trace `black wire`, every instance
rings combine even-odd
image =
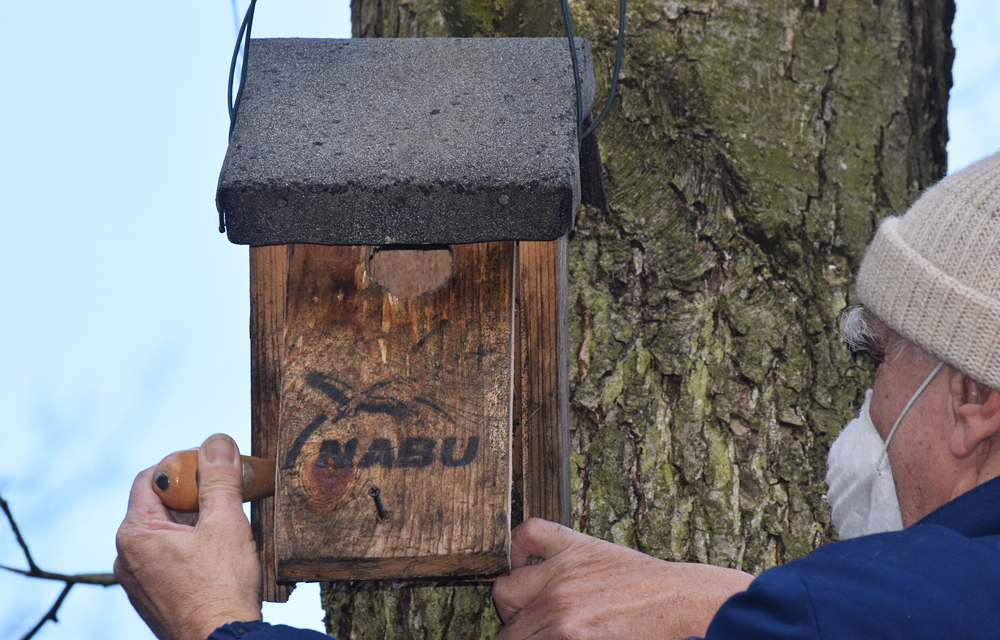
[[[241,99],[246,81],[251,30],[256,0],[251,1],[238,33],[230,68],[228,83],[228,94],[227,105],[230,119],[229,136],[231,136],[234,129]],[[236,65],[242,42],[244,47],[239,86],[234,102],[233,95],[233,85]],[[224,212],[220,207],[219,212],[219,232],[224,233],[226,229]]]
[[[623,54],[626,13],[626,0],[620,0],[619,30],[617,44],[615,62],[609,95],[604,108],[601,114],[581,136],[581,140],[585,138],[589,135],[598,127],[608,114],[611,108],[614,98],[616,94]]]
[[[238,34],[231,63],[228,85],[228,99],[227,103],[230,119],[230,136],[235,124],[243,91],[245,86],[248,64],[248,57],[250,42],[250,36],[255,8],[256,0],[251,0]],[[244,45],[243,57],[239,85],[235,100],[233,100],[233,83],[235,75],[235,70],[241,43]]]
[[[565,28],[570,49],[575,86],[577,113],[577,125],[576,130],[578,141],[582,140],[581,134],[583,125],[582,108],[582,83],[580,73],[577,53],[568,4],[567,0],[561,0],[561,4]]]
[[[577,109],[577,130],[578,140],[582,145],[582,140],[592,133],[608,115],[616,94],[623,53],[626,12],[626,0],[620,0],[619,29],[615,61],[610,91],[603,111],[593,122],[587,130],[583,132],[582,84],[569,10],[567,0],[561,0],[564,23],[570,47],[576,93]]]

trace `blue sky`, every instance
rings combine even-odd
[[[953,68],[955,83],[950,95],[949,114],[949,171],[955,171],[976,160],[1000,149],[1000,48],[997,44],[997,29],[1000,25],[1000,4],[994,0],[958,0],[956,20],[952,36],[956,47],[956,60]]]
[[[0,186],[8,240],[0,254],[1,329],[6,337],[0,378],[0,490],[11,505],[39,565],[60,572],[108,571],[115,556],[114,537],[134,474],[171,451],[195,446],[213,431],[229,432],[249,451],[248,251],[219,235],[213,195],[227,142],[226,80],[235,37],[233,10],[229,0],[178,0],[165,4],[112,0],[89,2],[14,2],[5,6],[0,51],[4,61],[4,98],[0,103]],[[83,587],[76,587],[62,608],[59,625],[47,624],[39,638],[152,638],[119,588]],[[350,37],[348,2],[285,0],[258,4],[255,36]],[[0,638],[20,638],[50,606],[61,586],[4,574],[0,576]],[[318,587],[297,591],[294,605],[269,606],[266,615],[275,621],[285,614],[300,624],[321,628]],[[5,523],[0,524],[0,563],[24,566],[15,542]]]
[[[196,445],[210,433],[224,430],[249,450],[248,252],[218,234],[213,195],[228,136],[224,86],[236,30],[230,0],[177,0],[167,5],[110,0],[89,3],[61,1],[7,3],[0,41],[5,91],[0,106],[0,182],[7,241],[0,253],[0,331],[6,336],[0,385],[0,491],[10,503],[37,562],[45,569],[70,573],[110,570],[115,555],[114,537],[134,474],[169,452]],[[960,0],[954,39],[958,49],[950,117],[952,169],[1000,149],[1000,54],[993,32],[1000,21],[1000,4],[990,0]],[[47,624],[37,638],[152,638],[119,588],[77,586],[60,611],[60,624]],[[286,0],[259,3],[254,36],[349,37],[348,1]],[[0,573],[0,638],[20,638],[52,604],[62,585]],[[267,606],[264,618],[322,628],[317,587],[299,587],[290,604]],[[5,523],[0,523],[0,564],[23,566],[22,557]]]

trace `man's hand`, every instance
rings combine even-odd
[[[512,571],[494,582],[493,597],[505,625],[498,640],[517,640],[534,638],[583,640],[589,638],[667,639],[703,635],[716,611],[729,596],[746,589],[753,577],[740,571],[707,565],[665,562],[627,548],[596,539],[554,523],[530,518],[513,531],[511,545]],[[528,557],[540,558],[543,562],[529,566]]]
[[[217,434],[207,439],[198,452],[199,516],[195,526],[175,522],[152,489],[153,467],[141,472],[134,481],[125,518],[118,532],[116,540],[119,555],[115,563],[115,572],[136,610],[160,640],[203,640],[219,625],[235,621],[261,620],[262,575],[248,521],[241,507],[242,466],[237,446],[228,436]]]

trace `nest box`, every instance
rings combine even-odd
[[[231,242],[250,245],[253,455],[276,460],[276,496],[253,504],[252,525],[262,554],[266,600],[282,600],[288,592],[279,583],[339,579],[396,579],[492,575],[509,569],[510,524],[534,515],[568,523],[568,489],[566,237],[581,201],[605,206],[595,139],[578,142],[576,94],[568,42],[564,39],[252,39],[246,82],[220,178],[216,200]],[[578,38],[584,113],[588,118],[595,91],[589,44]]]

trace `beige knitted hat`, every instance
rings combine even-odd
[[[1000,152],[947,177],[925,192],[904,216],[884,220],[867,250],[858,274],[857,291],[860,302],[893,330],[942,360],[990,387],[1000,390]]]

